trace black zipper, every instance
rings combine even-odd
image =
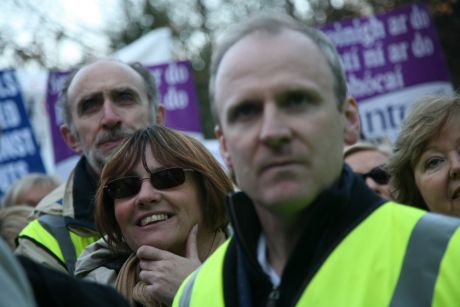
[[[269,293],[267,302],[266,307],[275,307],[277,304],[278,300],[280,296],[280,292],[277,286],[275,289],[274,287],[270,293]]]

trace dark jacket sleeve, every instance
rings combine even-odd
[[[61,307],[76,306],[107,306],[116,307],[118,306],[129,307],[127,301],[114,289],[110,287],[77,279],[68,275],[43,266],[25,257],[18,257],[27,275],[33,290],[37,306],[57,306]]]

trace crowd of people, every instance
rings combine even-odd
[[[128,64],[108,59],[94,61],[75,70],[64,84],[58,104],[64,122],[60,130],[65,142],[82,158],[62,185],[52,177],[35,174],[12,187],[0,212],[0,230],[11,249],[0,247],[2,292],[0,306],[84,306],[431,306],[459,306],[460,290],[455,286],[460,279],[460,125],[460,96],[429,96],[413,103],[394,144],[373,144],[361,139],[358,103],[348,94],[344,72],[335,47],[321,32],[284,15],[260,14],[228,28],[214,47],[210,73],[209,94],[221,153],[227,167],[226,172],[201,143],[192,137],[164,126],[164,108],[158,100],[154,79],[140,63]]]

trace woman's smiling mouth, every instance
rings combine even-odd
[[[156,213],[158,214],[153,214],[149,216],[143,218],[138,222],[139,226],[144,226],[148,224],[155,223],[157,222],[166,220],[170,218],[171,216],[165,213]]]

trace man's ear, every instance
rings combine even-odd
[[[68,147],[72,149],[75,152],[79,154],[83,151],[82,150],[80,146],[79,141],[77,137],[73,135],[70,128],[65,124],[61,126],[60,126],[59,130],[64,140]]]
[[[359,114],[358,105],[356,101],[353,97],[349,96],[345,101],[343,108],[345,120],[344,143],[349,146],[355,144],[360,138],[360,131],[361,127]]]
[[[216,125],[214,130],[216,138],[218,139],[219,143],[219,149],[222,157],[225,163],[229,169],[232,169],[233,164],[231,158],[230,154],[227,147],[225,137],[222,130],[219,125]]]
[[[157,125],[164,125],[165,123],[165,107],[161,104],[157,107],[156,111],[156,115],[155,122]]]

